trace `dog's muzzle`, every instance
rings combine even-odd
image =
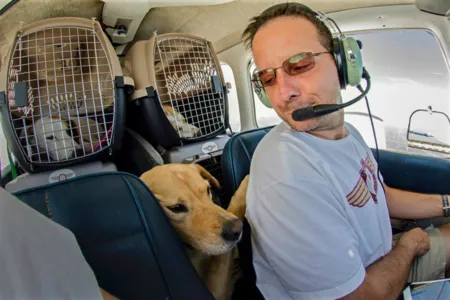
[[[243,224],[240,220],[236,218],[237,219],[229,220],[225,221],[221,235],[224,240],[230,242],[235,242],[239,240],[242,235]]]

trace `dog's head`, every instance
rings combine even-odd
[[[143,174],[141,178],[149,187],[155,195],[166,214],[184,242],[194,248],[206,254],[217,255],[230,251],[240,239],[242,234],[242,222],[235,216],[212,202],[211,187],[220,187],[219,182],[206,170],[198,164],[168,164],[155,167]]]
[[[72,157],[77,149],[81,148],[80,144],[76,142],[72,135],[73,130],[71,130],[72,125],[70,121],[49,117],[44,117],[35,122],[33,131],[39,151],[42,152],[48,153],[53,160],[66,160]]]
[[[194,137],[200,133],[200,129],[193,125],[188,123],[180,112],[170,106],[171,105],[164,104],[163,107],[166,116],[173,127],[177,132],[180,137],[186,138],[190,138]]]

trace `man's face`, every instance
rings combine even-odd
[[[332,104],[340,102],[340,88],[337,70],[332,53],[326,53],[315,57],[315,67],[299,75],[291,76],[285,73],[283,69],[276,69],[276,83],[264,88],[277,114],[293,128],[298,131],[313,131],[333,129],[343,124],[343,110],[325,116],[298,122],[292,119],[292,112],[297,109],[319,104]],[[312,23],[302,17],[278,17],[264,25],[257,31],[252,44],[253,56],[258,70],[280,67],[285,60],[301,52],[310,52],[314,53],[328,51],[320,43],[317,31]]]

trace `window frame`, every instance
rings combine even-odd
[[[18,2],[20,1],[18,0],[11,0],[10,2],[5,5],[1,8],[0,9],[0,16],[2,15],[9,9]]]
[[[233,84],[232,88],[235,89],[236,95],[237,106],[238,110],[239,130],[234,130],[232,127],[231,130],[233,133],[240,132],[242,131],[241,112],[241,110],[239,100],[239,96],[237,92],[237,86],[236,79],[234,75],[234,71],[230,64],[229,65],[226,61],[220,60],[219,59],[219,63],[223,77],[224,82],[226,85],[227,80],[226,80],[222,66],[223,65],[227,66],[230,68],[233,78]],[[230,126],[231,127],[230,119],[231,115],[230,110],[230,99],[229,94],[226,95],[227,99],[227,104],[228,112],[227,111],[229,127]]]

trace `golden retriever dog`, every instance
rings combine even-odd
[[[211,187],[220,188],[219,182],[208,171],[198,164],[167,164],[155,167],[141,175],[141,179],[153,192],[181,239],[187,246],[187,252],[191,261],[202,279],[216,299],[230,299],[232,291],[232,277],[233,261],[237,251],[236,245],[240,240],[242,235],[243,219],[245,212],[245,200],[248,182],[248,176],[241,182],[240,186],[232,198],[226,210],[213,203]]]

